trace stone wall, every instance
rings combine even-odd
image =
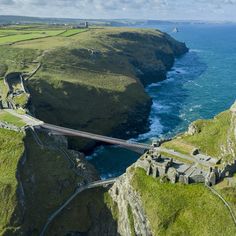
[[[232,177],[236,172],[236,160],[235,160],[231,163],[225,164],[223,168],[219,170],[219,178],[222,179],[226,177]]]
[[[184,184],[197,183],[206,183],[210,185],[215,185],[220,178],[219,174],[217,169],[210,168],[208,172],[200,167],[196,165],[192,165],[180,162],[166,157],[162,157],[159,153],[154,150],[150,150],[142,156],[135,164],[136,169],[138,167],[144,169],[147,175],[152,176],[155,178],[160,177],[165,177],[172,183],[180,182]],[[233,173],[234,171],[233,166],[227,167]],[[236,169],[236,164],[235,167]]]

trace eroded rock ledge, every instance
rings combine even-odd
[[[120,177],[109,191],[109,193],[113,200],[116,204],[118,208],[118,228],[117,230],[120,235],[132,236],[133,235],[143,235],[147,236],[152,235],[149,222],[142,205],[141,199],[139,195],[132,187],[132,177],[133,173],[131,170],[132,167],[130,167],[125,174]]]

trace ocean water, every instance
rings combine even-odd
[[[211,118],[218,113],[227,109],[232,105],[236,98],[236,25],[232,24],[178,24],[179,33],[170,33],[176,25],[167,24],[169,25],[153,25],[150,27],[160,29],[170,34],[177,39],[186,43],[191,51],[180,58],[176,59],[174,67],[169,72],[166,80],[158,83],[152,84],[146,88],[147,93],[152,97],[153,103],[150,118],[150,131],[144,134],[140,134],[136,141],[143,142],[151,142],[152,139],[163,137],[170,137],[187,129],[188,125],[193,121],[197,119],[206,119]],[[117,147],[106,146],[104,147],[99,147],[92,155],[86,158],[98,169],[102,178],[106,178],[116,176],[122,174],[128,166],[135,162],[139,156],[133,152]]]

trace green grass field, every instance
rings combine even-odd
[[[0,121],[3,121],[16,126],[18,127],[22,127],[25,126],[25,123],[19,118],[9,113],[4,111],[0,111]]]
[[[0,79],[0,100],[6,100],[8,92],[8,88],[5,84],[3,79]]]
[[[221,182],[215,186],[215,188],[219,193],[223,195],[224,198],[228,203],[233,210],[234,211],[234,215],[236,215],[236,175],[230,179],[225,179]]]
[[[5,66],[4,75],[5,73],[5,75],[12,72],[30,72],[32,69],[32,65],[36,66],[35,65],[34,63],[31,63],[38,58],[37,57],[41,55],[42,52],[39,50],[23,49],[15,48],[11,46],[0,46],[0,56],[1,54],[0,60],[0,64],[6,65]]]
[[[58,36],[63,37],[70,37],[89,30],[90,29],[66,29],[68,28],[62,26],[53,28],[52,26],[38,25],[33,25],[31,26],[24,25],[20,26],[10,26],[7,28],[0,28],[0,45],[16,43],[32,40]]]
[[[12,219],[14,213],[19,214],[20,219],[21,213],[17,209],[18,202],[17,201],[17,192],[18,182],[16,178],[16,174],[19,161],[23,154],[24,150],[24,145],[23,140],[25,134],[7,130],[0,129],[0,235],[4,235],[3,233],[9,225],[9,224]]]
[[[193,135],[183,134],[169,142],[164,143],[163,146],[167,148],[173,149],[182,153],[186,154],[190,154],[194,148],[200,148],[201,151],[206,154],[216,158],[220,158],[222,153],[221,147],[226,145],[228,136],[231,135],[230,132],[231,122],[232,113],[230,111],[226,111],[221,113],[212,119],[208,120],[198,120],[193,123],[195,127],[197,127],[198,132]],[[226,158],[233,159],[229,155],[224,157]]]
[[[88,31],[90,29],[71,29],[67,30],[63,33],[60,35],[66,37],[70,37],[80,33]]]
[[[7,44],[14,43],[18,42],[31,40],[33,39],[49,37],[58,35],[62,33],[64,31],[59,30],[57,31],[35,31],[34,33],[34,31],[21,34],[15,34],[11,33],[7,36],[3,37],[0,38],[0,45],[3,44]]]
[[[143,205],[150,223],[153,234],[159,236],[166,235],[207,236],[214,235],[218,236],[225,235],[229,236],[236,234],[236,229],[234,223],[228,210],[221,201],[206,188],[202,185],[196,184],[187,185],[166,183],[160,183],[159,180],[146,175],[145,171],[136,168],[132,182],[133,187],[140,193]]]

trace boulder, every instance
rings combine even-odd
[[[201,151],[197,148],[194,148],[191,153],[191,155],[195,155],[194,156],[199,154],[200,152]]]
[[[191,136],[200,132],[199,128],[193,123],[189,125],[187,133],[188,135],[192,135]]]

